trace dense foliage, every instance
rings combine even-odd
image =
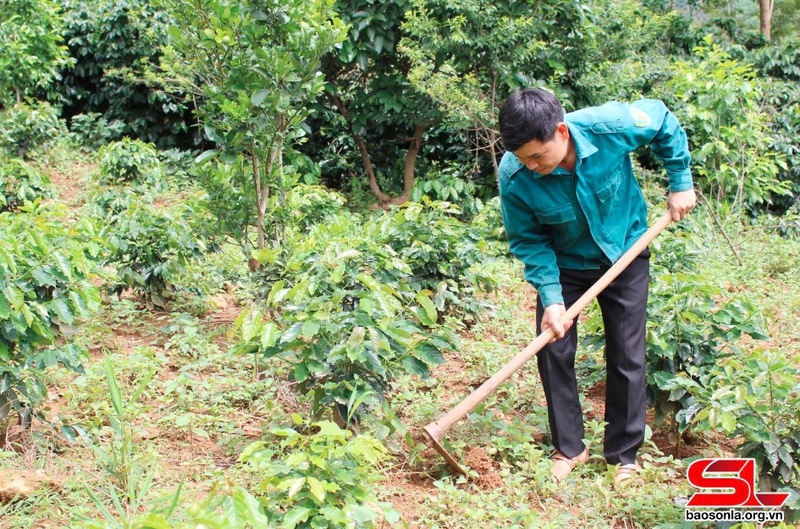
[[[85,351],[65,340],[75,333],[76,326],[99,308],[100,300],[98,290],[90,281],[97,266],[95,259],[100,254],[100,240],[91,222],[63,223],[58,217],[63,211],[37,203],[25,205],[18,213],[0,213],[0,361],[0,432],[4,431],[8,415],[12,412],[19,414],[21,423],[28,425],[47,393],[43,375],[46,369],[59,364],[79,371]]]
[[[63,10],[64,26],[63,37],[74,65],[60,73],[63,79],[57,86],[65,117],[71,120],[78,119],[78,127],[85,116],[100,115],[106,122],[115,124],[110,139],[116,140],[126,135],[157,144],[161,147],[180,146],[185,148],[193,146],[189,108],[191,104],[180,91],[166,91],[157,86],[149,86],[145,81],[145,72],[151,64],[155,64],[161,54],[160,46],[166,43],[165,34],[170,21],[164,12],[151,0],[56,0]]]
[[[754,265],[760,239],[796,252],[800,182],[800,52],[794,3],[782,3],[770,42],[741,3],[616,0],[554,2],[409,0],[0,0],[0,402],[0,440],[15,416],[25,428],[44,414],[48,384],[63,384],[65,409],[81,423],[61,428],[66,438],[85,442],[100,473],[80,489],[81,521],[104,517],[88,527],[380,527],[400,521],[374,485],[390,464],[413,476],[437,474],[423,526],[450,526],[459,516],[474,526],[573,526],[589,514],[551,507],[584,495],[597,505],[596,525],[663,527],[675,517],[683,443],[705,433],[733,438],[739,456],[756,458],[764,489],[800,490],[800,424],[795,340],[767,342],[768,317],[782,292],[745,292],[727,282],[728,274],[754,272],[788,285],[795,253],[767,272]],[[701,208],[654,242],[648,330],[648,391],[655,427],[677,444],[674,458],[643,447],[645,494],[613,494],[613,471],[592,460],[583,480],[552,491],[544,449],[530,431],[547,429],[536,376],[517,377],[471,413],[450,447],[465,456],[469,439],[483,443],[500,476],[489,492],[418,467],[426,448],[407,428],[433,418],[531,338],[530,291],[508,254],[497,195],[497,108],[512,90],[539,85],[562,97],[567,111],[612,99],[663,98],[688,131]],[[205,498],[182,512],[181,486],[159,473],[153,424],[219,459],[216,467],[191,469],[192,496]],[[582,322],[581,369],[591,383],[601,377],[601,317],[592,309]],[[642,150],[633,159],[654,210],[663,202],[662,177],[653,156]],[[105,358],[74,379],[51,377],[57,363],[80,373],[89,341]],[[593,445],[602,442],[600,415],[586,424]],[[69,184],[85,186],[69,195],[68,210],[53,204]],[[110,309],[89,326],[78,327],[101,307]],[[82,176],[67,174],[72,152]],[[703,259],[724,260],[724,275]],[[153,491],[175,493],[160,504]],[[0,518],[18,508],[0,503]],[[648,513],[637,501],[662,504]]]

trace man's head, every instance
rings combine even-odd
[[[548,174],[565,160],[569,145],[569,130],[563,121],[564,112],[560,101],[553,95],[541,89],[533,88],[514,92],[507,98],[500,112],[499,120],[501,137],[506,150],[513,152],[525,166],[542,174]]]

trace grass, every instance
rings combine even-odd
[[[290,389],[287,364],[230,354],[232,320],[251,297],[245,261],[237,250],[227,249],[188,267],[182,284],[193,287],[179,296],[166,314],[143,311],[132,298],[107,297],[102,312],[82,327],[77,339],[91,351],[82,374],[53,369],[49,374],[50,406],[44,412],[53,422],[80,425],[87,434],[80,440],[68,443],[41,422],[30,432],[14,431],[16,436],[0,456],[0,472],[40,472],[52,482],[20,500],[0,504],[0,529],[84,527],[93,519],[114,528],[135,513],[161,508],[180,486],[180,511],[206,497],[215,484],[228,481],[255,488],[257,478],[242,471],[237,459],[242,450],[272,427],[292,424],[292,413],[308,414],[309,403]],[[471,470],[468,478],[453,474],[438,454],[422,443],[420,428],[445,413],[512,358],[533,338],[535,296],[521,278],[521,266],[509,259],[488,264],[501,289],[490,297],[493,308],[468,328],[461,326],[462,346],[425,380],[409,376],[396,380],[389,398],[405,429],[386,439],[394,457],[376,469],[386,479],[377,491],[381,500],[391,502],[401,515],[400,527],[425,528],[549,527],[626,528],[683,528],[683,503],[693,491],[683,477],[688,460],[676,459],[650,438],[640,453],[645,468],[636,483],[623,491],[613,489],[613,472],[597,452],[602,444],[600,405],[588,392],[602,379],[602,358],[592,351],[581,351],[578,367],[587,418],[587,437],[594,450],[592,460],[557,487],[549,479],[546,408],[534,361],[529,363],[446,434],[446,449]],[[771,340],[765,345],[800,362],[800,276],[800,252],[795,241],[753,229],[738,237],[740,266],[722,240],[703,248],[702,273],[732,293],[745,292],[771,316]],[[704,439],[693,455],[731,453],[720,437]],[[109,387],[108,368],[113,372],[126,413],[120,418]],[[80,186],[90,185],[84,177],[74,177]],[[62,174],[72,174],[63,162],[59,166]]]

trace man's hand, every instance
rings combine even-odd
[[[678,221],[683,219],[696,204],[696,195],[694,190],[690,188],[690,190],[678,192],[673,192],[669,193],[667,203],[673,221]]]
[[[566,311],[565,305],[561,304],[554,304],[547,306],[544,310],[541,326],[543,332],[548,328],[552,328],[555,336],[549,343],[553,343],[558,339],[562,338],[572,326],[573,322],[571,320],[562,325],[561,318]]]

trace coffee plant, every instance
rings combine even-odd
[[[27,201],[31,202],[39,198],[48,198],[52,197],[51,183],[49,177],[21,158],[0,156],[0,211],[16,210]]]
[[[0,111],[0,151],[12,156],[29,159],[38,152],[45,150],[52,146],[61,138],[67,135],[66,125],[59,119],[57,108],[46,103],[31,103],[19,102]]]
[[[365,433],[355,436],[349,431],[341,429],[332,422],[324,421],[307,424],[296,413],[293,417],[295,428],[273,428],[269,433],[271,439],[254,443],[247,448],[240,457],[247,469],[262,477],[257,489],[262,495],[262,502],[269,506],[267,510],[276,527],[289,528],[335,528],[339,527],[370,528],[382,526],[381,521],[397,522],[400,515],[389,505],[378,501],[373,488],[379,477],[375,467],[388,456],[386,448],[370,434]]]
[[[758,350],[747,355],[739,354],[730,357],[708,371],[708,375],[698,380],[681,375],[678,382],[702,405],[702,410],[692,418],[697,430],[713,430],[720,431],[729,437],[741,437],[744,441],[736,450],[741,457],[754,458],[761,473],[763,489],[772,490],[781,485],[793,485],[800,489],[800,404],[800,369],[784,356],[773,352]]]
[[[743,294],[732,296],[695,271],[698,255],[699,241],[689,228],[657,239],[652,243],[651,283],[648,303],[647,340],[646,350],[648,398],[655,411],[655,419],[658,424],[669,422],[678,443],[691,428],[696,415],[703,406],[681,381],[685,378],[697,381],[706,379],[719,362],[738,351],[737,342],[744,334],[756,339],[765,339],[765,322],[759,308]],[[584,345],[594,349],[602,344],[602,321],[598,310],[584,325],[587,336],[583,341]]]
[[[143,302],[150,308],[165,309],[175,289],[173,278],[184,269],[189,259],[202,256],[205,249],[205,243],[195,236],[191,224],[193,208],[186,206],[173,210],[161,209],[134,199],[120,198],[123,203],[130,201],[127,207],[111,215],[103,232],[109,243],[109,253],[108,260],[116,265],[119,280],[113,290],[118,293],[129,288],[138,294]],[[112,195],[110,207],[116,208]]]
[[[101,241],[93,225],[87,221],[72,223],[61,220],[65,212],[53,206],[44,206],[37,202],[23,205],[17,213],[0,213],[0,430],[12,411],[18,414],[22,425],[28,426],[47,393],[42,374],[47,368],[60,364],[78,371],[85,351],[68,341],[77,322],[88,317],[99,308],[100,300],[98,289],[89,281],[97,267],[95,259],[100,253]]]
[[[158,189],[161,185],[163,180],[163,168],[155,146],[142,141],[128,138],[105,145],[100,151],[99,183],[103,185],[128,185],[145,186]]]
[[[454,347],[455,336],[440,326],[432,292],[414,281],[411,268],[393,249],[378,238],[378,224],[364,225],[354,215],[340,214],[302,234],[297,233],[274,249],[265,249],[256,254],[262,265],[260,272],[265,281],[265,302],[263,307],[244,312],[238,322],[244,341],[236,350],[289,360],[291,364],[290,378],[301,392],[313,394],[313,410],[317,413],[333,405],[345,420],[353,418],[387,391],[389,383],[398,373],[405,372],[426,376],[430,366],[443,362],[442,350]]]
[[[332,404],[346,421],[356,416],[381,397],[397,374],[405,372],[427,377],[430,366],[443,362],[442,350],[455,348],[456,336],[441,324],[446,313],[471,314],[480,306],[477,294],[494,284],[480,266],[486,259],[482,242],[471,228],[454,217],[459,211],[447,202],[412,203],[365,219],[341,212],[310,228],[287,228],[281,243],[254,253],[260,264],[263,306],[241,314],[238,323],[244,341],[236,350],[289,360],[291,367],[290,377],[300,391],[312,393],[315,413]]]

